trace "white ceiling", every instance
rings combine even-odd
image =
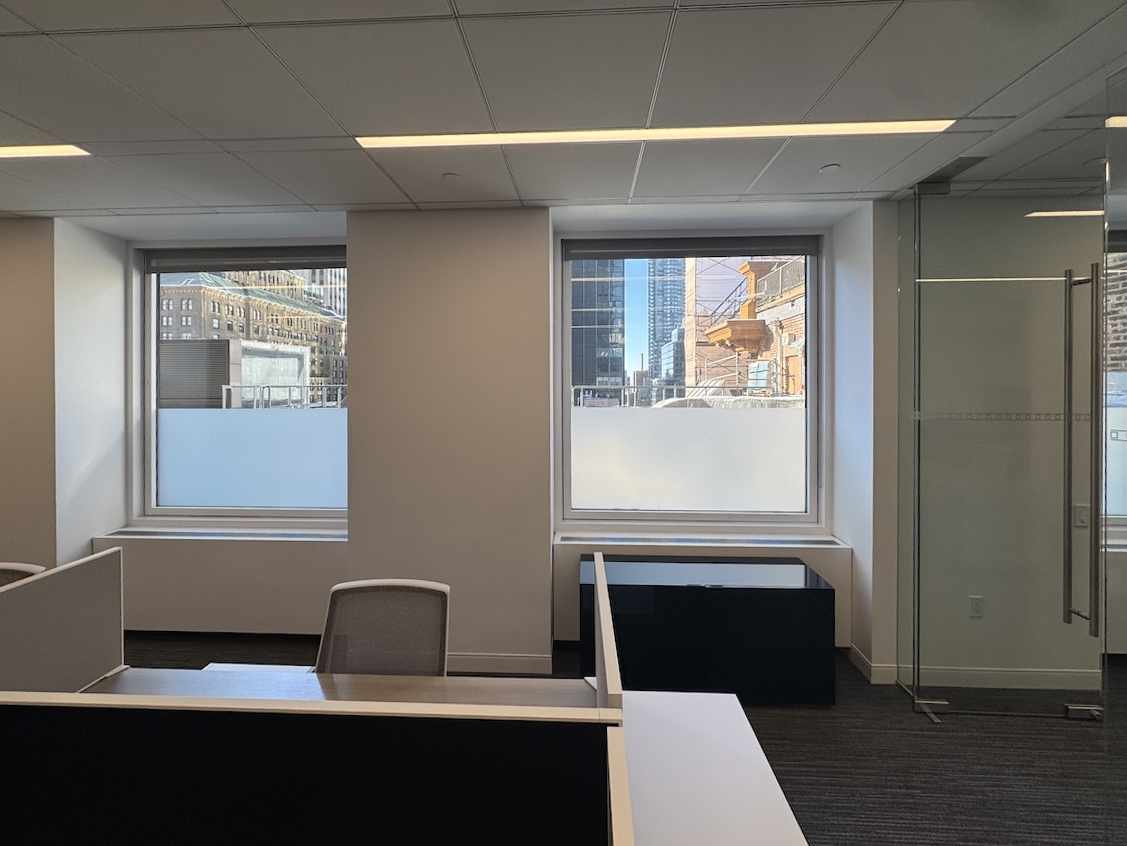
[[[212,225],[203,221],[240,215],[252,238],[289,216],[286,227],[347,209],[546,205],[577,209],[618,204],[645,207],[632,214],[649,221],[659,203],[701,211],[722,203],[811,215],[808,200],[842,212],[857,200],[893,196],[960,156],[988,156],[954,182],[956,193],[1094,194],[1099,191],[1104,79],[1127,62],[1127,0],[434,0],[0,0],[0,144],[80,143],[94,155],[84,160],[0,161],[0,212],[73,215],[118,232],[151,215],[161,233],[181,221],[193,238]],[[956,128],[941,136],[360,151],[350,136],[374,134],[919,118],[960,118]]]

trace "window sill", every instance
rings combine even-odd
[[[173,528],[125,527],[116,531],[101,535],[96,539],[111,541],[125,539],[164,540],[282,541],[315,542],[347,542],[349,538],[347,530],[312,531],[307,529],[281,530],[277,529],[243,529],[206,527],[194,528]]]

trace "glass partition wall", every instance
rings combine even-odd
[[[1099,216],[1029,217],[1036,210],[1075,208],[1075,200],[918,192],[903,208],[915,242],[901,254],[901,475],[899,679],[922,711],[1103,718],[1103,466],[1101,356],[1092,357],[1103,335],[1102,232]]]

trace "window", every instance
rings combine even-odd
[[[161,301],[161,311],[169,311],[173,309],[173,300],[170,298],[162,298]]]
[[[161,315],[161,326],[173,326],[173,319],[171,315]]]
[[[815,236],[785,238],[564,241],[564,345],[563,498],[565,517],[580,519],[643,518],[648,514],[695,520],[812,522],[818,518],[816,279],[820,239]]]
[[[245,314],[291,314],[311,327],[336,327],[333,354],[344,357],[346,317],[342,310],[347,297],[343,246],[265,249],[152,251],[146,254],[149,320],[157,318],[163,290],[208,303],[210,330],[186,315],[179,319],[184,330],[174,342],[170,333],[151,334],[154,350],[147,356],[150,384],[145,432],[149,444],[145,512],[153,516],[227,516],[279,518],[341,516],[347,505],[347,386],[307,344],[282,338],[240,339],[247,329]],[[313,270],[332,266],[341,274],[332,278],[336,308],[326,306],[325,283],[314,283]],[[172,316],[161,315],[161,326],[170,325]]]
[[[190,311],[194,309],[194,301],[190,299],[181,299],[181,310]]]

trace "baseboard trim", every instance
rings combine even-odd
[[[928,666],[921,667],[920,680],[922,686],[1037,690],[1096,690],[1102,686],[1102,672],[1097,669],[1090,670],[1050,668],[1013,668]],[[904,667],[905,671],[910,673],[910,667]]]
[[[890,685],[895,684],[897,677],[897,665],[885,664],[873,664],[869,657],[854,644],[849,647],[849,656],[851,661],[873,685]]]
[[[463,653],[449,652],[448,657],[448,670],[452,672],[465,673],[499,673],[549,675],[552,673],[552,655],[546,654],[488,653]]]

